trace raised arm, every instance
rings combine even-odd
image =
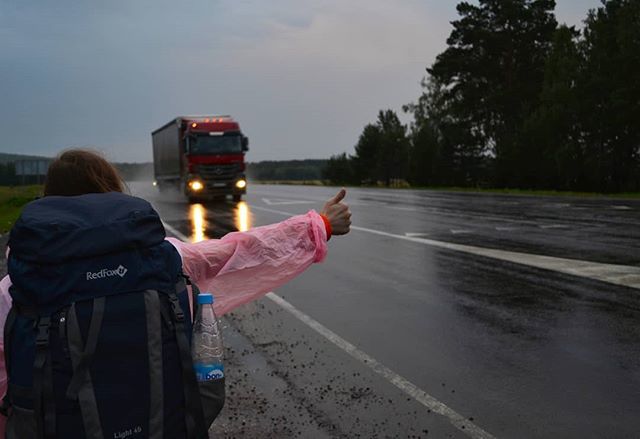
[[[295,216],[279,223],[252,229],[246,232],[233,232],[218,240],[214,239],[195,243],[187,243],[169,238],[181,254],[185,271],[198,285],[202,291],[211,291],[216,298],[215,309],[217,314],[221,315],[241,305],[257,298],[285,283],[302,272],[313,263],[323,261],[327,251],[325,225],[320,215],[313,211],[303,215]]]
[[[313,263],[323,261],[327,252],[327,242],[332,230],[335,235],[348,234],[351,215],[347,206],[341,202],[345,195],[344,189],[324,205],[322,216],[314,211],[292,217],[279,223],[255,228],[248,231],[231,233],[218,240],[208,240],[197,243],[185,243],[173,238],[169,239],[182,256],[184,270],[202,290],[212,292],[216,298],[215,305],[216,312],[221,315],[282,285],[301,273]]]

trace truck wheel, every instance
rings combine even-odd
[[[242,197],[242,195],[240,194],[234,194],[233,197],[233,201],[235,202],[237,202],[241,201]]]

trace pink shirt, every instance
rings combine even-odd
[[[323,261],[327,252],[327,234],[322,217],[313,210],[306,214],[292,217],[280,223],[254,228],[248,231],[229,233],[221,239],[206,240],[198,243],[186,243],[174,238],[167,238],[176,248],[181,255],[184,272],[197,284],[202,291],[212,292],[216,300],[214,306],[216,313],[220,316],[247,302],[257,299],[273,289],[277,288],[301,273],[313,263]],[[0,280],[0,328],[3,328],[11,304],[9,289],[11,282],[8,275]],[[0,336],[0,394],[5,395],[7,384],[7,379],[4,361],[4,342]],[[0,437],[4,437],[6,418],[0,415]]]

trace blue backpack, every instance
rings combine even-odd
[[[107,193],[65,197],[49,196],[26,205],[10,234],[8,270],[12,283],[10,293],[13,303],[4,328],[5,358],[8,376],[8,390],[3,409],[8,413],[6,438],[193,439],[208,438],[207,429],[222,407],[224,400],[224,380],[197,383],[190,352],[192,324],[187,285],[192,285],[183,273],[180,254],[165,238],[165,230],[158,215],[147,201],[120,193]],[[192,293],[197,294],[197,287],[193,284]]]

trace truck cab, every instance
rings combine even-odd
[[[161,190],[166,187],[171,186],[178,188],[190,201],[218,196],[231,195],[236,202],[246,193],[247,186],[244,156],[248,149],[248,138],[242,134],[239,124],[230,116],[180,116],[152,133],[155,181]]]

